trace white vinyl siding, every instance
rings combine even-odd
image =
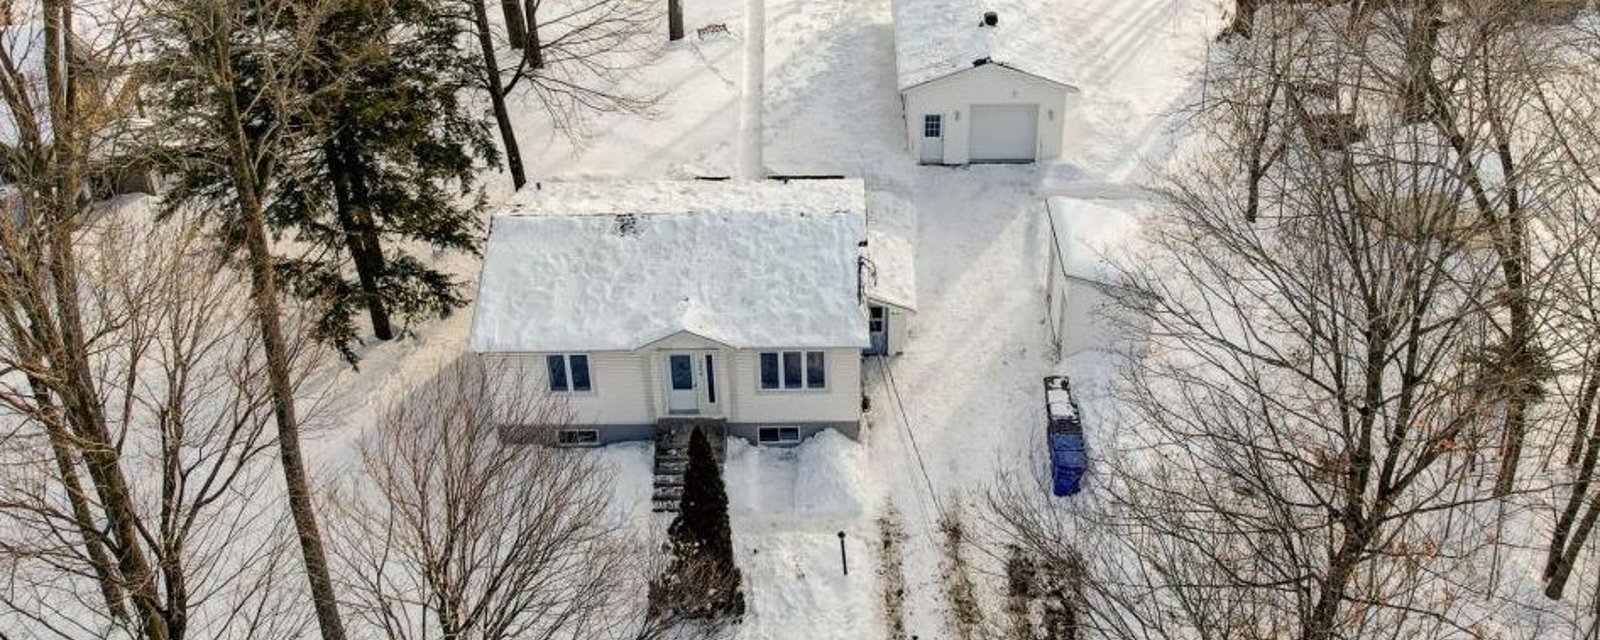
[[[1062,156],[1067,122],[1073,99],[1069,88],[1013,70],[990,64],[959,72],[903,91],[907,135],[912,153],[925,163],[958,165],[971,162],[973,113],[973,105],[1037,105],[1035,135],[1037,139],[1035,149],[1038,160]],[[922,114],[942,114],[940,159],[930,158],[922,146],[927,126]]]
[[[781,350],[824,353],[823,388],[790,390],[761,390],[758,384],[759,351],[713,350],[693,352],[701,359],[707,352],[716,353],[716,406],[706,414],[738,423],[758,423],[777,426],[821,422],[856,422],[860,417],[861,389],[861,353],[859,348]],[[553,394],[572,411],[574,424],[578,429],[588,425],[647,425],[666,415],[664,351],[594,352],[588,353],[593,393]],[[538,394],[549,394],[545,354],[502,354],[484,356],[495,374],[511,376],[512,383]],[[806,375],[805,356],[801,355],[801,376]]]
[[[649,374],[645,367],[645,360],[641,355],[629,352],[592,352],[587,354],[592,392],[583,393],[558,393],[553,395],[565,402],[576,424],[649,424],[655,421]],[[514,384],[535,394],[549,394],[550,384],[545,356],[554,354],[498,354],[485,356],[485,361],[495,374],[511,376]]]
[[[853,422],[860,418],[861,386],[861,357],[859,348],[823,349],[825,364],[825,387],[820,389],[792,390],[764,390],[760,388],[759,365],[759,351],[731,352],[731,376],[727,376],[733,389],[729,420],[748,423]]]

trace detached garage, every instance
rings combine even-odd
[[[1055,51],[1035,33],[1026,32],[1024,6],[1048,11],[1051,0],[996,2],[1018,8],[1016,16],[982,9],[974,0],[895,0],[896,45],[899,87],[902,95],[909,150],[922,164],[957,165],[972,163],[1025,163],[1061,156],[1069,99],[1078,90],[1044,69],[1064,63],[1066,56]]]

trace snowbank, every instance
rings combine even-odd
[[[871,497],[872,485],[866,467],[867,447],[829,429],[819,433],[798,446],[790,449],[751,446],[738,438],[729,441],[726,466],[731,515],[736,519],[753,521],[769,525],[847,521],[868,516],[873,505]]]

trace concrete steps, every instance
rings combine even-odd
[[[688,451],[690,437],[696,428],[704,429],[718,462],[724,461],[726,450],[726,421],[700,418],[668,418],[658,422],[655,440],[654,473],[652,500],[652,510],[656,512],[677,512],[683,492],[684,475],[688,465]]]

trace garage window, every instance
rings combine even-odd
[[[938,138],[942,137],[942,115],[936,114],[928,114],[924,116],[924,137],[929,138]]]

